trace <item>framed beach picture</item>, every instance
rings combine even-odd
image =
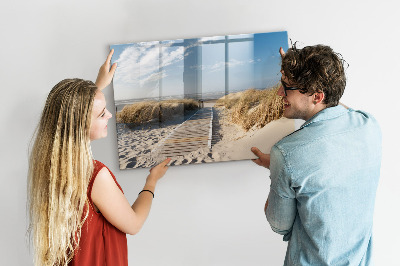
[[[116,115],[119,163],[121,169],[152,167],[166,158],[172,158],[170,165],[176,165],[250,159],[256,158],[249,148],[254,146],[267,153],[278,140],[294,131],[295,126],[293,120],[282,118],[283,108],[282,98],[276,94],[280,84],[280,46],[286,51],[288,47],[287,31],[279,32],[246,34],[144,42],[110,45],[114,51],[112,62],[118,64],[113,81]]]

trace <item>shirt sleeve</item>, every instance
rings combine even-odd
[[[291,186],[290,172],[281,151],[275,146],[271,149],[270,174],[271,184],[268,199],[268,206],[266,210],[266,217],[273,231],[284,236],[283,240],[286,241],[290,239],[292,227],[297,213],[295,193],[294,189]]]

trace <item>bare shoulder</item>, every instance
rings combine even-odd
[[[135,214],[126,198],[114,180],[114,179],[107,167],[103,167],[98,173],[94,181],[92,190],[91,195],[93,202],[98,209],[107,221],[123,232],[128,233],[135,232],[132,228],[132,223],[135,219]]]
[[[110,172],[106,166],[105,166],[103,167],[102,167],[100,171],[98,173],[94,182],[95,182],[100,179],[100,180],[105,181],[105,180],[109,180],[109,179],[113,181],[113,177],[112,177]]]
[[[93,183],[92,193],[91,194],[92,198],[95,203],[102,199],[106,198],[109,193],[116,193],[120,192],[120,191],[107,167],[103,167],[98,173]]]

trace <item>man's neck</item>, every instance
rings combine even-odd
[[[321,111],[327,108],[326,104],[317,104],[312,110],[305,120],[306,121],[313,117],[314,116]]]

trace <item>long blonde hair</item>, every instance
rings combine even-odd
[[[37,129],[34,143],[30,155],[28,179],[28,205],[30,220],[28,231],[32,238],[34,249],[34,257],[35,265],[67,265],[74,255],[74,251],[79,244],[82,226],[87,217],[88,212],[87,189],[93,170],[93,164],[90,143],[90,128],[92,108],[97,88],[93,82],[79,79],[66,79],[55,85],[49,94]]]

